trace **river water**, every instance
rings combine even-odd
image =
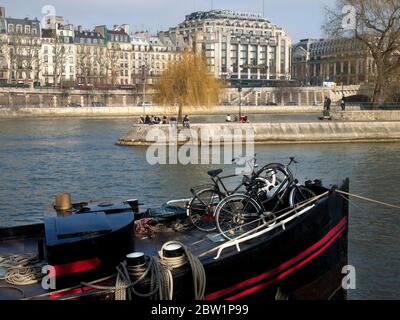
[[[0,120],[0,227],[33,223],[41,221],[42,207],[52,203],[56,193],[67,191],[72,194],[74,200],[113,198],[122,199],[137,198],[148,205],[157,205],[171,199],[189,196],[190,187],[209,182],[206,170],[221,166],[189,165],[150,166],[146,161],[146,147],[122,147],[115,145],[115,141],[125,133],[135,119],[120,119],[93,120],[85,119],[47,119],[40,120],[19,119],[15,120]],[[259,164],[276,161],[285,162],[291,156],[296,156],[300,163],[296,168],[298,180],[321,178],[325,182],[339,182],[346,177],[351,177],[351,192],[395,204],[400,204],[399,194],[400,164],[400,144],[393,143],[383,144],[366,143],[362,144],[275,145],[256,146]],[[393,209],[354,200],[351,209],[349,239],[349,262],[357,268],[357,289],[349,292],[349,299],[400,299],[400,210]],[[317,115],[300,115],[296,116],[268,116],[269,121],[297,120],[301,121],[314,120]],[[226,173],[233,173],[234,167],[226,165]],[[208,122],[214,122],[215,117],[204,118]]]

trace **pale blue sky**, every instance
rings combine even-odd
[[[71,23],[76,25],[80,24],[86,27],[91,28],[96,25],[104,24],[109,25],[129,23],[134,31],[144,29],[154,33],[160,30],[165,30],[183,21],[186,14],[200,10],[210,10],[212,0],[33,0],[0,0],[0,4],[6,7],[6,15],[18,18],[28,17],[42,17],[42,8],[47,5],[55,6],[57,15],[62,15]],[[335,0],[264,0],[265,6],[265,16],[272,22],[285,29],[290,35],[294,42],[302,38],[324,36],[320,28],[324,22],[324,6],[333,4]],[[226,9],[262,13],[263,7],[263,0],[213,0],[213,9]]]

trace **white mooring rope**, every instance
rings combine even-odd
[[[193,255],[185,245],[179,242],[175,241],[171,241],[164,244],[161,249],[159,253],[160,258],[162,262],[169,266],[170,268],[175,269],[179,268],[188,263],[190,265],[192,272],[194,292],[195,300],[203,300],[205,292],[206,286],[206,275],[204,267],[198,257]],[[166,247],[172,245],[177,245],[183,248],[184,255],[180,257],[169,258],[171,257],[165,257],[163,252]]]

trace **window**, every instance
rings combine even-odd
[[[31,29],[29,25],[26,25],[25,28],[25,34],[30,34],[31,32],[30,33]]]
[[[32,29],[32,34],[35,35],[37,35],[37,29],[35,28]]]
[[[22,34],[22,25],[17,25],[16,27],[16,31],[18,34]]]
[[[14,25],[13,24],[9,24],[8,27],[8,31],[9,33],[13,33],[14,31]]]

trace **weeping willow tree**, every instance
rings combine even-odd
[[[171,62],[161,76],[156,87],[156,94],[155,99],[156,103],[163,105],[169,105],[178,104],[179,109],[178,120],[182,121],[183,109],[184,106],[212,106],[217,104],[221,92],[222,86],[218,80],[214,76],[210,74],[204,57],[190,52],[184,52],[180,61]]]

